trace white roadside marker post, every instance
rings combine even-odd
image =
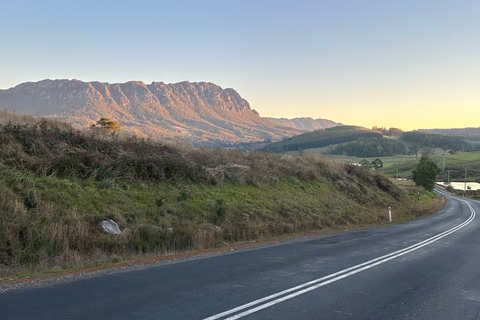
[[[388,206],[389,220],[389,222],[392,222],[392,219],[391,206]]]

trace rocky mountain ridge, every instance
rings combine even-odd
[[[47,80],[35,82],[26,82],[6,90],[0,90],[0,107],[21,113],[67,121],[78,127],[87,128],[104,116],[119,122],[123,132],[129,132],[140,136],[187,142],[195,145],[216,146],[223,146],[267,140],[278,140],[301,133],[297,128],[261,118],[257,112],[251,108],[247,100],[243,99],[234,89],[224,89],[215,84],[206,82],[183,82],[171,84],[160,82],[144,83],[140,81],[132,81],[124,83],[86,82],[75,80]]]

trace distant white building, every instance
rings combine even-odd
[[[480,183],[474,182],[466,182],[468,183],[462,182],[452,182],[449,184],[442,182],[437,182],[436,184],[443,187],[450,187],[454,189],[455,190],[471,190],[475,191],[476,190],[480,190]]]

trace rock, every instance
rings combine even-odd
[[[107,220],[105,220],[100,223],[104,230],[105,231],[111,234],[118,234],[122,233],[117,223],[111,219]]]
[[[335,184],[338,189],[338,190],[343,191],[348,188],[347,187],[347,186],[344,181],[340,180],[337,180],[335,183]]]
[[[212,224],[210,224],[212,230],[214,230],[216,232],[223,232],[223,230],[220,226]]]

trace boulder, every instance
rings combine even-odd
[[[117,223],[111,219],[107,220],[105,220],[100,223],[100,224],[103,228],[105,232],[107,232],[111,234],[120,234],[121,232],[121,231]]]

